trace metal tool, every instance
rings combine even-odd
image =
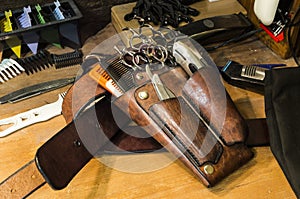
[[[149,64],[147,64],[146,67],[146,72],[152,83],[156,93],[159,99],[160,100],[164,100],[176,97],[162,82],[158,74],[154,74],[151,72]]]
[[[145,70],[144,65],[148,63],[152,63],[156,62],[161,64],[161,67],[163,67],[166,61],[166,60],[170,58],[170,54],[167,47],[167,40],[162,32],[155,30],[151,25],[145,24],[138,29],[126,28],[133,34],[129,38],[129,48],[127,49],[119,50],[117,46],[114,47],[116,51],[120,54],[120,61],[125,65],[134,70]]]
[[[208,66],[208,64],[204,58],[198,53],[200,52],[196,52],[189,47],[188,45],[181,41],[176,41],[173,45],[173,55],[178,63],[179,63],[189,76],[192,76],[194,72],[200,69],[200,68]]]
[[[37,95],[54,90],[62,87],[72,83],[76,80],[75,79],[74,77],[70,78],[67,78],[50,81],[37,84],[27,87],[21,89],[13,92],[4,96],[0,98],[0,104],[3,104],[8,102],[12,103],[20,101]]]
[[[55,102],[36,108],[30,110],[26,112],[21,113],[11,117],[0,120],[0,126],[11,125],[11,126],[2,131],[0,131],[0,137],[4,137],[16,131],[33,124],[51,119],[52,118],[61,114],[62,110],[62,106],[63,100],[66,94],[66,92],[62,92],[64,93],[59,94],[58,100]]]
[[[155,29],[152,25],[148,24],[143,24],[140,28],[139,30],[140,34],[147,34],[149,39],[147,39],[153,43],[165,46],[167,45],[167,40],[164,34],[160,31]]]
[[[224,80],[228,82],[228,83],[238,87],[245,88],[262,94],[264,93],[264,89],[265,81],[264,83],[265,75],[266,71],[271,69],[275,67],[278,67],[285,66],[285,64],[259,64],[243,65],[237,62],[230,60],[229,60],[221,70],[220,69],[222,77],[223,75]]]

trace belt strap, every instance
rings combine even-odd
[[[33,160],[32,160],[17,171],[0,184],[0,195],[9,198],[24,198],[28,196],[46,183],[43,177],[37,168]]]
[[[246,142],[247,146],[251,147],[256,146],[268,146],[269,144],[269,135],[267,123],[265,118],[261,118],[259,119],[247,119],[245,120],[247,124],[249,131],[249,133]]]

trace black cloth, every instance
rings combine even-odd
[[[300,198],[300,67],[293,67],[291,68],[274,69],[267,72],[265,82],[266,83],[265,90],[265,102],[267,121],[270,137],[270,144],[272,152],[276,158],[297,197]]]

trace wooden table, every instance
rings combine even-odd
[[[82,169],[65,189],[58,191],[54,191],[46,184],[32,194],[29,198],[98,198],[117,199],[146,198],[150,199],[163,198],[252,198],[296,198],[284,175],[271,152],[269,147],[254,147],[255,158],[212,188],[207,188],[198,181],[179,160],[170,163],[162,164],[170,158],[170,153],[127,155],[106,155],[100,159],[110,163],[109,167],[97,159],[93,159]],[[0,181],[2,181],[21,167],[34,158],[36,150],[46,141],[66,125],[63,116],[58,116],[48,121],[33,125],[6,137],[0,139]],[[277,56],[253,36],[248,40],[219,49],[211,54],[217,65],[223,65],[229,58],[243,64],[260,63],[285,63],[290,66],[294,65],[293,59],[283,60]],[[239,110],[245,118],[259,118],[264,117],[264,99],[262,95],[258,94],[225,84],[229,93]],[[4,84],[0,84],[0,96],[17,89],[28,85],[65,76],[76,76],[79,67],[73,67],[59,70],[49,69],[30,76],[22,75]],[[49,103],[56,101],[58,93],[65,91],[69,86],[63,88],[13,104],[6,104],[0,105],[0,119]],[[104,31],[87,41],[83,48],[85,54],[101,41],[116,32],[110,23]],[[150,168],[148,172],[128,172],[129,167],[135,171],[157,165],[159,163],[164,165],[154,170]]]

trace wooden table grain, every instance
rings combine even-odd
[[[29,196],[29,198],[77,198],[134,199],[142,198],[151,199],[163,198],[167,199],[219,198],[296,198],[283,173],[268,146],[251,148],[255,155],[251,161],[230,175],[214,187],[207,188],[199,182],[179,160],[167,162],[172,157],[168,152],[160,153],[125,155],[106,155],[97,159],[93,158],[75,177],[65,189],[56,191],[46,184]],[[51,120],[30,126],[18,131],[11,135],[0,139],[0,181],[2,181],[34,158],[37,149],[66,125],[63,116],[57,116]],[[223,65],[229,58],[243,64],[260,63],[285,63],[289,66],[293,66],[294,62],[290,59],[286,60],[281,59],[254,37],[245,41],[222,48],[210,54],[217,65]],[[225,84],[226,88],[242,115],[246,118],[258,118],[265,117],[264,110],[264,96],[259,94]],[[58,70],[48,69],[30,76],[22,75],[0,85],[0,96],[22,87],[43,81],[69,76],[75,76],[79,71],[79,67]],[[0,119],[46,104],[56,101],[58,94],[69,88],[66,87],[13,104],[0,104]],[[98,43],[115,32],[111,24],[106,29],[85,43],[84,48],[85,55]],[[161,163],[160,167],[154,166]],[[139,168],[149,168],[144,170]]]

